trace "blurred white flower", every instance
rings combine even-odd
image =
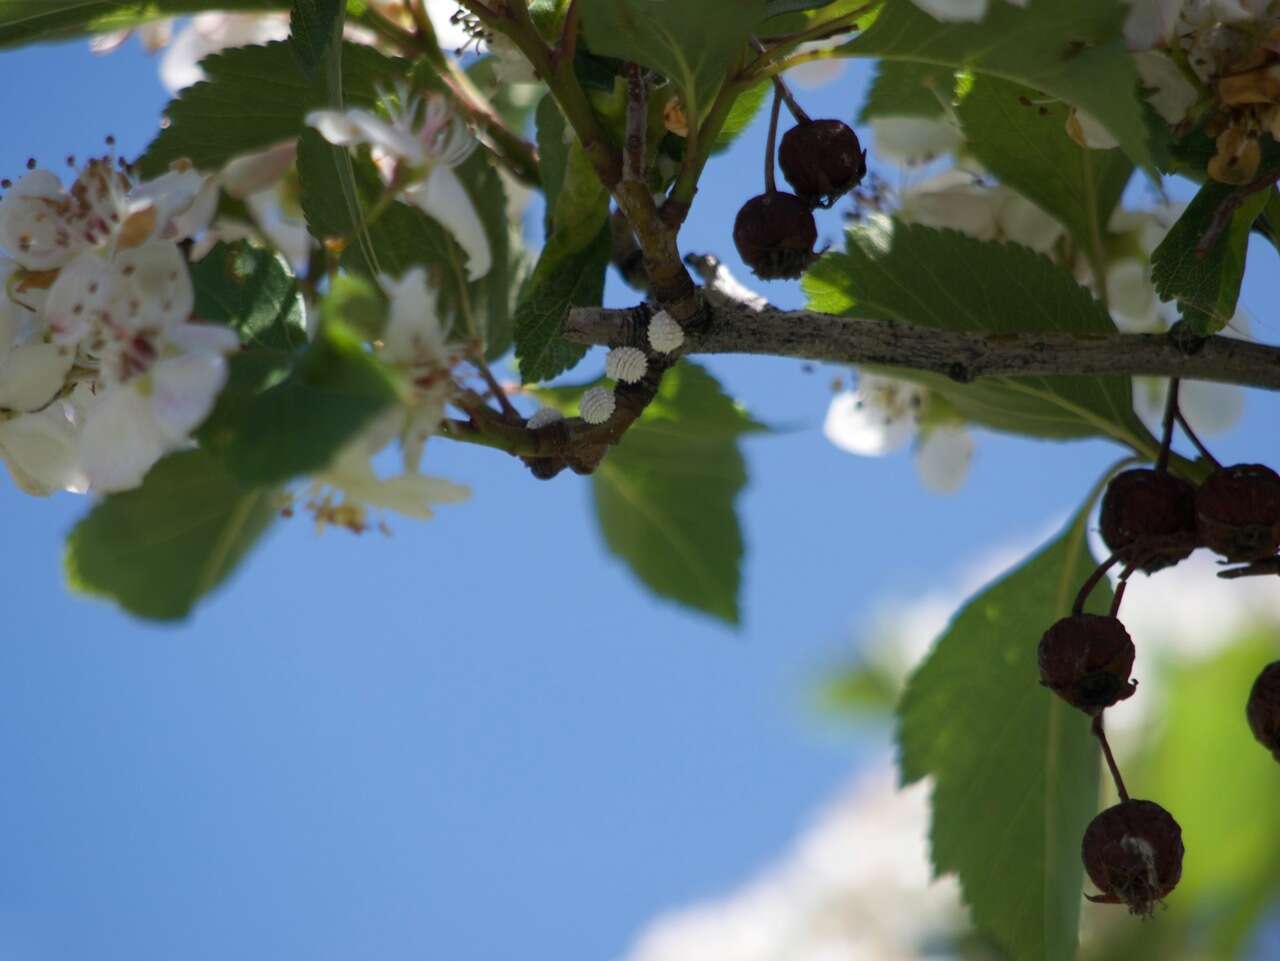
[[[1090,149],[1112,149],[1119,145],[1115,137],[1092,115],[1080,109],[1071,109],[1066,122],[1066,132],[1079,146]]]
[[[839,392],[832,400],[824,422],[823,431],[828,440],[841,450],[864,456],[883,456],[905,447],[915,434],[919,412],[924,396],[923,390],[910,382],[868,373],[859,373],[857,390]]]
[[[1152,50],[1146,50],[1133,54],[1147,101],[1167,123],[1176,124],[1184,120],[1199,98],[1199,93],[1196,87],[1184,74],[1175,61],[1164,53]]]
[[[1150,276],[1150,264],[1144,260],[1136,258],[1123,258],[1107,265],[1106,286],[1108,305],[1113,320],[1119,330],[1126,333],[1138,333],[1162,330],[1166,325]]]
[[[537,82],[538,78],[533,66],[510,38],[502,34],[495,34],[488,42],[489,50],[494,59],[494,76],[502,85],[531,84]]]
[[[982,20],[987,14],[989,0],[913,0],[916,6],[940,21],[951,22],[974,22]],[[1006,0],[1011,4],[1024,8],[1029,0]]]
[[[939,494],[953,494],[962,487],[970,466],[974,452],[974,443],[971,435],[963,424],[932,427],[922,432],[915,451],[915,463],[923,484],[929,491]]]
[[[414,465],[386,478],[375,470],[373,462],[376,455],[404,430],[406,413],[403,408],[393,408],[382,415],[337,454],[325,470],[316,474],[309,490],[309,506],[321,526],[328,524],[341,526],[358,533],[368,529],[370,509],[389,511],[417,519],[429,519],[435,515],[432,508],[439,505],[460,503],[470,497],[470,489],[444,479],[419,473]]]
[[[1179,389],[1179,406],[1184,416],[1198,435],[1204,437],[1225,433],[1236,425],[1243,414],[1245,393],[1243,389],[1235,385],[1210,382],[1182,380]],[[1134,377],[1134,411],[1153,434],[1158,437],[1161,431],[1169,381],[1163,378]]]
[[[208,415],[227,378],[226,355],[239,348],[239,339],[233,330],[215,325],[178,323],[152,335],[140,332],[131,338],[109,342],[103,355],[101,373],[105,388],[88,410],[80,445],[80,467],[94,489],[106,492],[124,490],[140,485],[147,471],[160,457],[189,443],[190,435]]]
[[[90,48],[93,53],[103,55],[115,52],[134,32],[138,34],[144,48],[150,53],[154,53],[168,44],[171,38],[173,25],[173,19],[159,19],[144,24],[136,28],[118,30],[95,35],[90,40]]]
[[[162,83],[173,94],[206,78],[199,65],[201,59],[228,48],[285,40],[289,34],[289,23],[287,14],[263,14],[210,12],[196,15],[179,31],[161,59],[159,71]]]
[[[0,418],[0,460],[4,461],[16,485],[27,494],[44,497],[60,489],[82,493],[87,489],[87,481],[80,470],[78,461],[79,429],[73,406],[59,399],[35,413],[22,414],[8,419]]]
[[[958,885],[951,877],[934,882],[927,852],[928,784],[919,784],[898,792],[891,764],[886,758],[846,787],[809,824],[788,851],[756,877],[722,898],[675,911],[656,918],[639,934],[625,961],[913,961],[927,957],[929,942],[961,922]]]
[[[874,154],[877,159],[905,166],[918,165],[955,150],[963,144],[963,136],[955,125],[944,120],[917,116],[880,116],[869,120],[875,145]]]
[[[980,240],[1003,240],[1021,244],[1043,253],[1051,250],[1065,231],[1063,225],[1020,194],[1004,186],[983,184],[963,170],[951,169],[916,184],[903,192],[896,216],[905,223],[916,223],[942,229],[954,229]]]
[[[488,239],[473,202],[454,169],[467,158],[478,143],[459,118],[453,114],[445,98],[436,94],[417,96],[401,88],[396,99],[383,98],[389,121],[369,111],[353,107],[345,111],[319,110],[307,114],[306,122],[317,129],[326,140],[337,146],[369,145],[384,179],[398,188],[405,200],[445,226],[468,255],[468,275],[473,281],[487,274],[492,264]]]

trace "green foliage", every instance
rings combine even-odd
[[[868,30],[840,49],[850,55],[928,63],[1001,77],[1044,92],[1088,111],[1108,129],[1135,163],[1154,172],[1137,86],[1139,81],[1132,59],[1125,49],[1120,31],[1128,8],[1115,0],[1032,0],[1025,8],[1004,2],[993,2],[981,23],[940,22],[910,2],[888,2]]]
[[[344,0],[292,0],[290,12],[290,38],[305,75],[310,76],[321,66],[334,44],[341,42],[345,5]]]
[[[515,313],[515,348],[521,376],[525,382],[546,381],[575,365],[585,353],[585,348],[565,342],[560,336],[560,328],[569,307],[601,303],[610,250],[608,219],[610,198],[576,139],[561,153],[554,150],[543,158],[543,178],[548,197],[554,201],[548,238],[530,277],[522,285]],[[540,130],[556,131],[559,112],[552,106],[539,109]]]
[[[713,144],[711,154],[716,154],[727,150],[732,144],[750,125],[757,115],[772,87],[770,80],[762,80],[737,96]]]
[[[257,247],[245,240],[230,244],[220,243],[201,260],[192,264],[190,270],[195,293],[194,316],[204,321],[222,323],[235,329],[247,345],[289,351],[305,346],[307,328],[305,303],[287,264],[279,254]]]
[[[874,715],[890,713],[901,692],[898,676],[884,665],[874,661],[866,661],[846,670],[824,684],[821,691],[821,705],[828,711],[844,715]]]
[[[700,0],[696,4],[683,0],[580,0],[585,35],[592,52],[644,65],[667,77],[679,90],[691,123],[703,118],[725,76],[743,50],[753,30],[766,13],[765,0]]]
[[[988,171],[1048,212],[1069,229],[1077,244],[1101,264],[1107,224],[1134,169],[1132,164],[1121,150],[1096,150],[1079,147],[1065,132],[1068,109],[1061,103],[1034,105],[1035,91],[991,76],[979,76],[960,102],[957,111],[970,151]]]
[[[734,624],[739,620],[740,563],[744,545],[733,503],[748,479],[737,441],[741,435],[765,429],[731,400],[710,373],[686,361],[666,374],[658,396],[596,472],[593,485],[597,517],[606,543],[656,595],[666,597]]]
[[[828,0],[822,3],[804,3],[787,0],[766,0],[767,18],[755,32],[762,37],[784,36],[810,29],[821,23],[826,23],[851,15],[868,6],[867,0]],[[856,21],[861,29],[866,29],[879,13],[879,7],[874,7],[869,11],[860,15]]]
[[[939,119],[945,112],[945,105],[953,101],[956,76],[953,68],[904,60],[881,60],[876,63],[874,76],[858,117],[859,123],[865,123],[877,117],[913,116]]]
[[[931,846],[936,872],[957,873],[976,925],[1007,951],[1010,961],[1073,961],[1083,892],[1080,837],[1097,808],[1099,765],[1087,718],[1038,685],[1037,644],[1043,631],[1070,608],[1074,590],[1094,566],[1084,541],[1088,506],[1054,539],[1029,560],[988,587],[962,608],[908,684],[898,710],[902,777],[905,784],[933,777]],[[1111,594],[1104,586],[1093,594],[1094,609],[1105,611]]]
[[[484,224],[492,255],[491,271],[474,282],[467,279],[465,253],[445,228],[413,206],[394,201],[371,223],[366,222],[367,213],[378,206],[386,190],[369,160],[351,157],[357,194],[358,219],[352,216],[342,191],[339,173],[351,154],[331,147],[315,131],[307,130],[299,139],[298,167],[302,206],[310,232],[318,239],[337,238],[348,243],[341,262],[346,269],[371,277],[385,273],[397,278],[414,266],[424,266],[438,293],[438,309],[459,338],[474,332],[485,339],[487,356],[496,358],[507,350],[511,342],[511,294],[518,255],[511,241],[511,228],[506,219],[506,195],[501,180],[482,151],[477,151],[456,170]]]
[[[845,253],[827,253],[803,279],[811,310],[889,320],[942,329],[1002,333],[1052,331],[1086,334],[1114,334],[1115,326],[1102,306],[1065,271],[1026,247],[971,239],[959,233],[873,217],[864,227],[848,231]],[[1116,377],[988,377],[963,386],[941,376],[894,370],[893,374],[918,380],[942,395],[962,417],[1000,430],[1051,438],[1107,436],[1141,451],[1155,450],[1153,441],[1132,410],[1130,380]]]
[[[69,583],[75,590],[110,598],[132,614],[149,619],[172,620],[187,616],[198,599],[220,584],[266,530],[275,515],[272,490],[244,490],[223,464],[208,451],[192,450],[169,455],[153,467],[140,488],[106,497],[75,527],[68,538],[65,563]]]
[[[217,170],[234,157],[293,139],[303,132],[306,112],[329,106],[332,101],[323,78],[308,79],[289,41],[280,41],[264,45],[235,48],[210,56],[200,63],[208,79],[183,90],[167,107],[168,126],[153,140],[138,162],[143,176],[157,176],[178,158],[188,158],[199,170]],[[370,107],[377,101],[375,86],[406,67],[365,45],[345,43],[338,45],[342,55],[342,97],[345,104]]]
[[[212,10],[229,11],[257,11],[280,10],[288,8],[289,0],[0,0],[0,48],[63,40],[87,34],[135,27],[155,19]]]
[[[1251,227],[1266,205],[1270,191],[1259,191],[1238,198],[1236,188],[1208,180],[1152,254],[1152,277],[1156,290],[1163,300],[1177,300],[1184,315],[1197,333],[1208,335],[1223,329],[1234,315],[1246,264],[1248,243]],[[1226,203],[1237,201],[1239,205],[1225,226],[1203,252],[1198,251]]]
[[[198,432],[203,447],[221,458],[232,475],[248,487],[270,485],[325,468],[345,443],[397,398],[397,384],[381,364],[368,353],[358,335],[339,324],[327,324],[306,351],[289,359],[276,354],[248,352],[234,359],[231,378],[212,414]]]

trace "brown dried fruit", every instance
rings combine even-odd
[[[1276,760],[1280,762],[1280,660],[1265,667],[1253,685],[1248,702],[1246,714],[1249,725],[1256,739],[1271,751]]]
[[[782,139],[779,151],[779,165],[786,179],[799,198],[811,206],[829,208],[843,195],[858,185],[866,174],[865,153],[855,132],[847,125],[836,119],[823,119],[800,124],[787,131]]]
[[[1062,618],[1046,631],[1039,644],[1038,657],[1042,684],[1074,706],[1092,715],[1131,696],[1136,688],[1136,682],[1130,680],[1136,649],[1124,625],[1115,617],[1083,613]]]
[[[809,206],[793,194],[774,191],[753,197],[743,205],[736,218],[733,234],[735,244],[742,259],[757,276],[764,280],[797,277],[818,257],[812,249],[817,239],[817,228]]]
[[[1123,471],[1109,482],[1102,501],[1100,523],[1103,540],[1112,552],[1123,552],[1125,560],[1144,572],[1151,573],[1180,562],[1192,553],[1198,542],[1196,518],[1196,490],[1189,482],[1168,473],[1145,468]]]
[[[1206,480],[1197,491],[1195,505],[1198,530],[1201,542],[1234,563],[1262,560],[1275,554],[1280,545],[1280,475],[1270,468],[1259,464],[1242,464],[1219,469]]]
[[[1176,887],[1181,875],[1184,852],[1180,826],[1165,809],[1151,801],[1130,799],[1105,810],[1095,817],[1086,830],[1082,844],[1082,857],[1088,875],[1101,892],[1102,896],[1089,896],[1090,900],[1103,903],[1125,903],[1134,915],[1151,916],[1157,903]]]

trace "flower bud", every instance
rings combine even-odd
[[[1198,542],[1196,520],[1196,490],[1190,483],[1169,473],[1146,468],[1137,468],[1120,473],[1110,481],[1102,501],[1100,523],[1103,540],[1111,551],[1123,553],[1126,561],[1136,564],[1139,569],[1149,574],[1177,563],[1191,554]]]
[[[1151,916],[1156,904],[1176,887],[1181,875],[1184,850],[1180,826],[1165,809],[1151,801],[1131,799],[1109,808],[1095,817],[1086,830],[1082,845],[1082,858],[1089,877],[1102,893],[1102,897],[1090,897],[1095,901],[1126,904],[1134,915]]]
[[[866,172],[865,153],[855,132],[847,125],[835,119],[823,119],[797,125],[783,136],[779,151],[779,165],[786,179],[799,198],[811,206],[829,208],[843,195],[860,183]]]
[[[1135,647],[1124,625],[1114,617],[1083,613],[1061,618],[1043,636],[1038,647],[1038,659],[1042,684],[1072,705],[1093,716],[1133,694],[1137,683],[1129,679],[1135,656]]]
[[[817,257],[812,249],[817,239],[817,227],[808,204],[793,194],[774,191],[751,198],[740,210],[736,218],[733,234],[736,247],[743,260],[756,276],[764,280],[799,277]]]
[[[1203,543],[1232,562],[1249,562],[1264,559],[1274,554],[1280,546],[1280,475],[1270,468],[1259,464],[1242,464],[1219,469],[1204,482],[1196,493],[1195,508],[1199,536]]]

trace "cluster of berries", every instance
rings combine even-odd
[[[765,192],[748,200],[736,215],[733,236],[739,255],[756,276],[764,280],[798,277],[816,258],[817,228],[812,209],[830,207],[842,196],[859,185],[866,173],[866,155],[854,130],[837,119],[814,120],[806,115],[778,80],[773,107],[765,161]],[[785,99],[798,124],[785,133],[777,155],[784,176],[795,193],[777,190],[774,174],[774,158],[779,105]]]
[[[1042,685],[1089,715],[1122,801],[1094,818],[1083,838],[1082,855],[1087,873],[1102,893],[1091,901],[1126,904],[1134,914],[1150,915],[1155,905],[1176,886],[1181,875],[1183,848],[1179,824],[1156,802],[1129,798],[1103,731],[1102,716],[1105,709],[1133,695],[1137,682],[1129,679],[1135,656],[1134,643],[1117,615],[1128,576],[1136,569],[1150,574],[1179,563],[1203,545],[1231,562],[1250,566],[1224,572],[1228,576],[1274,567],[1280,547],[1280,475],[1264,465],[1246,464],[1224,467],[1216,463],[1178,412],[1176,380],[1172,383],[1160,456],[1155,467],[1126,470],[1111,479],[1101,503],[1101,535],[1111,554],[1083,584],[1072,614],[1058,621],[1043,635],[1038,652]],[[1254,735],[1280,760],[1280,664],[1267,666],[1255,684],[1246,710]],[[1198,487],[1167,470],[1173,421],[1177,420],[1216,470]],[[1123,569],[1109,615],[1083,613],[1085,599],[1107,570],[1119,563]]]

